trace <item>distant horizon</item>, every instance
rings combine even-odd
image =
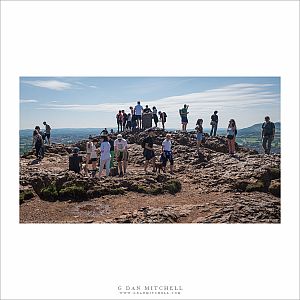
[[[92,129],[92,130],[108,128],[106,129],[117,129],[117,127],[62,127],[60,128],[52,128],[52,130],[70,129]],[[167,127],[164,129],[169,130],[181,130],[181,128],[177,127],[179,128],[172,127],[168,128]],[[238,129],[244,129],[258,124],[262,124],[263,122],[259,123],[257,123],[250,125],[249,126],[240,128],[238,126]],[[34,128],[22,128],[18,130],[20,131],[23,130],[34,130]],[[218,130],[223,130],[227,129],[227,127],[218,127]],[[202,129],[206,130],[211,129],[211,127],[205,127]],[[282,123],[279,121],[271,121],[275,124],[276,123]],[[187,130],[194,130],[194,128],[187,128]],[[157,127],[161,129],[163,128]],[[156,127],[151,127],[154,128]]]

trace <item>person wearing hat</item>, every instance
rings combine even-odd
[[[116,157],[118,163],[118,167],[119,175],[120,177],[126,174],[127,163],[128,157],[128,145],[126,140],[124,139],[123,138],[121,134],[119,134],[118,133],[117,138],[114,142],[115,157]]]
[[[83,163],[82,157],[83,156],[79,155],[79,148],[75,147],[74,146],[72,153],[69,157],[69,169],[70,171],[74,171],[76,173],[80,173],[81,169],[82,161]]]

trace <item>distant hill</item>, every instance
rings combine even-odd
[[[258,123],[260,124],[255,124],[249,127],[241,129],[238,129],[238,136],[247,136],[260,135],[261,133],[261,131],[262,123]],[[279,122],[275,122],[275,127],[276,133],[280,133],[281,127],[281,123]]]

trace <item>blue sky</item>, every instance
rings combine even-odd
[[[20,77],[20,129],[32,128],[36,125],[41,125],[44,120],[54,128],[91,128],[116,127],[116,114],[119,109],[125,109],[128,113],[130,105],[135,105],[139,99],[142,105],[156,106],[158,110],[167,111],[167,128],[180,128],[180,121],[179,110],[185,103],[189,105],[189,123],[188,128],[194,128],[197,118],[203,118],[205,127],[209,127],[210,117],[214,110],[219,110],[219,127],[226,127],[230,118],[235,119],[238,127],[243,128],[263,121],[265,115],[269,115],[272,121],[280,121],[280,77],[274,77]]]

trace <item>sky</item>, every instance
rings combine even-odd
[[[188,129],[194,129],[197,118],[202,118],[204,122],[204,128],[210,127],[210,117],[216,109],[219,116],[219,127],[226,128],[230,118],[235,119],[238,128],[245,128],[257,123],[262,123],[268,114],[273,122],[280,121],[280,77],[20,77],[20,129],[31,129],[45,121],[53,128],[109,128],[116,127],[116,114],[120,108],[129,113],[129,106],[134,106],[139,100],[144,108],[147,103],[151,109],[154,105],[160,111],[166,111],[167,117],[166,128],[181,128],[179,110],[185,104],[189,104],[189,120]]]

